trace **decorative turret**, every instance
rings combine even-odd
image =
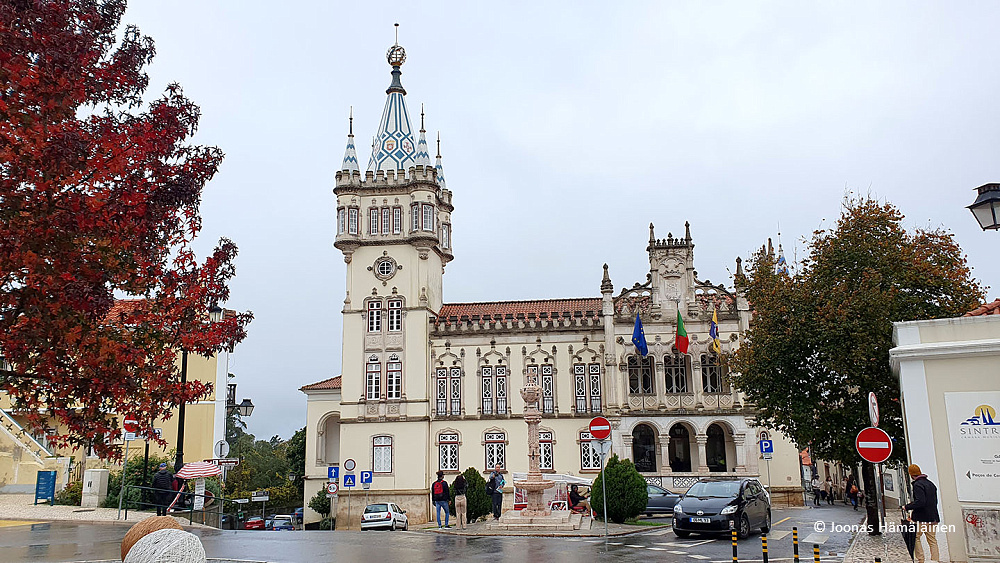
[[[401,175],[415,164],[416,149],[407,108],[405,102],[405,91],[400,80],[401,73],[400,68],[406,59],[405,49],[396,42],[387,52],[387,60],[392,68],[392,81],[386,92],[388,96],[377,133],[370,161],[367,170],[374,173],[403,171]]]
[[[442,163],[442,158],[440,148],[441,143],[440,136],[440,132],[437,133],[437,151],[435,167],[437,174],[437,181],[442,190],[447,189]]]
[[[360,173],[354,141],[353,128],[353,106],[350,111],[349,124],[349,132],[347,144],[341,170],[350,173]]]
[[[428,168],[431,166],[428,148],[425,136],[424,119],[424,111],[423,104],[421,104],[421,128],[419,132],[419,136],[416,153],[414,158],[416,165]]]

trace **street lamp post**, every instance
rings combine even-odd
[[[967,207],[974,215],[983,230],[1000,230],[1000,183],[988,183],[977,188],[978,196],[972,205]]]
[[[175,472],[180,471],[184,464],[183,460],[183,456],[185,429],[185,410],[186,402],[182,402],[179,406],[178,413],[178,427],[177,448],[174,469]],[[187,367],[188,351],[182,349],[181,374],[181,384],[183,388],[187,381]],[[209,323],[221,321],[223,311],[218,305],[213,305],[209,310]]]

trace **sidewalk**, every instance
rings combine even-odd
[[[872,536],[864,532],[859,532],[854,539],[842,563],[873,563],[876,557],[880,557],[883,563],[905,563],[911,560],[900,532],[896,531],[890,531],[878,536]],[[942,563],[950,562],[947,549],[947,539],[944,533],[938,534],[939,549]],[[927,551],[926,541],[921,539],[925,553],[929,561],[930,555]],[[867,517],[862,525],[867,525]]]
[[[131,524],[155,515],[156,512],[129,510],[125,521],[125,509],[121,511],[122,519],[118,519],[118,508],[82,508],[78,506],[54,505],[42,504],[34,505],[34,494],[0,494],[0,520],[67,521],[76,521],[118,523],[126,523]],[[174,513],[173,515],[183,526],[190,526],[185,518],[181,517],[187,513]],[[193,526],[202,526],[195,522]]]

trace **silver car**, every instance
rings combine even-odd
[[[404,510],[400,508],[394,503],[389,502],[387,503],[379,503],[369,504],[364,510],[361,521],[361,530],[377,529],[382,528],[392,531],[397,529],[408,530],[408,520]]]

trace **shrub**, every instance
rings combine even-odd
[[[486,481],[478,470],[472,466],[463,472],[467,485],[467,492],[466,494],[468,509],[467,517],[469,522],[473,522],[480,517],[492,512],[492,500],[486,492]],[[455,499],[456,495],[452,480],[449,484],[451,496],[450,509],[452,514],[455,514]]]
[[[129,457],[125,472],[125,483],[129,488],[123,501],[123,506],[132,509],[140,508],[144,510],[154,510],[152,496],[148,491],[144,492],[131,487],[140,485],[148,486],[157,470],[160,463],[165,462],[172,468],[173,460],[162,455],[150,454],[145,470],[143,466],[143,457],[139,455]],[[108,486],[108,494],[101,506],[117,508],[119,495],[122,483],[122,470],[116,471],[112,470],[109,475]],[[146,482],[142,482],[144,473]]]
[[[617,523],[621,523],[642,513],[647,505],[648,495],[646,482],[637,471],[630,460],[620,460],[617,455],[613,455],[608,461],[606,467],[594,482],[591,495],[591,504],[598,517],[603,518],[603,489],[602,480],[606,479],[608,519]]]
[[[308,507],[319,514],[323,515],[325,521],[331,510],[331,503],[326,490],[321,488],[308,502]],[[327,522],[327,529],[329,526],[329,522]]]
[[[82,492],[82,482],[72,482],[63,489],[55,494],[54,504],[61,505],[69,505],[78,506],[81,504]]]

